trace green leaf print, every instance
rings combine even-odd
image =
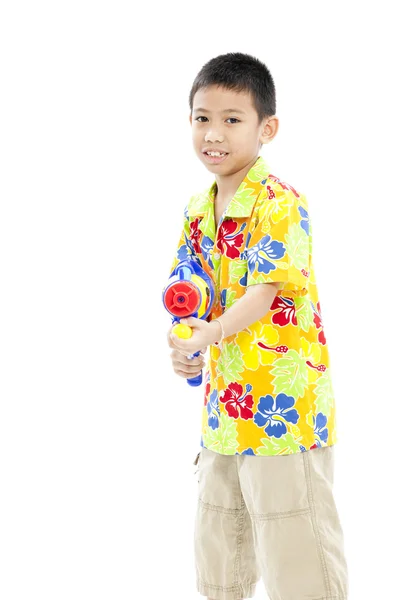
[[[191,197],[188,206],[189,215],[192,211],[196,213],[206,212],[210,202],[208,191],[202,192]]]
[[[285,237],[288,254],[294,266],[299,270],[304,269],[308,270],[309,266],[309,250],[308,235],[301,226],[300,223],[293,223],[289,228],[288,233]]]
[[[313,312],[311,304],[309,298],[301,297],[295,297],[294,302],[296,311],[296,315],[299,327],[304,331],[308,332],[313,322]]]
[[[213,259],[215,277],[215,281],[218,282],[220,281],[220,275],[221,265],[220,261],[214,261]]]
[[[229,262],[229,280],[231,284],[236,283],[240,279],[241,279],[246,272],[247,268],[247,260],[243,259],[236,259]]]
[[[256,276],[257,277],[252,276],[252,282],[256,283],[256,284],[261,283],[265,283],[269,282],[266,280],[270,280],[272,281],[274,280],[270,277],[266,277],[265,275],[261,274],[260,274]]]
[[[240,374],[244,371],[244,364],[241,352],[239,346],[233,343],[223,343],[221,353],[217,363],[217,369],[221,374],[224,380],[226,386],[233,382],[242,380],[243,379]]]
[[[204,444],[208,449],[225,454],[234,455],[238,449],[239,443],[237,439],[237,425],[234,419],[225,414],[221,414],[219,427],[216,430],[207,425],[203,437]]]
[[[287,352],[284,357],[279,358],[274,361],[273,366],[270,373],[275,376],[273,380],[274,390],[274,394],[284,393],[294,397],[295,399],[303,396],[308,382],[307,366],[304,358],[296,351],[292,349]]]
[[[296,439],[294,437],[292,433],[287,433],[280,438],[264,438],[260,440],[264,446],[258,447],[256,453],[260,455],[283,454],[289,454],[298,452],[298,445],[302,438],[302,436]]]
[[[227,214],[234,214],[235,217],[247,216],[256,199],[255,189],[252,187],[247,188],[245,182],[242,182],[241,186],[237,191],[235,195],[232,199],[229,205],[227,210]]]
[[[208,211],[204,216],[201,222],[200,221],[199,229],[208,237],[213,240],[215,237],[215,221],[213,213],[213,211]]]
[[[269,169],[268,165],[262,156],[262,160],[258,159],[254,164],[247,174],[247,179],[252,182],[257,182],[267,177],[268,175]]]
[[[229,308],[235,303],[236,299],[236,291],[228,289],[227,288],[225,307],[228,308]]]
[[[332,408],[334,400],[334,394],[332,382],[330,372],[328,368],[317,380],[315,390],[316,397],[315,404],[317,411],[317,413],[322,412],[327,418],[330,415]]]

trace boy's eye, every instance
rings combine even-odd
[[[207,119],[207,118],[203,116],[200,116],[195,119],[197,122],[200,119]],[[232,117],[227,119],[229,122],[229,120],[233,120],[237,122],[241,122],[237,119]],[[205,121],[200,121],[203,122]]]

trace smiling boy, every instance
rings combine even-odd
[[[196,259],[212,278],[217,294],[208,321],[193,318],[182,320],[193,328],[193,336],[185,341],[168,332],[173,368],[178,375],[187,378],[196,376],[205,364],[204,357],[190,359],[186,356],[209,347],[199,456],[199,495],[195,531],[196,578],[198,591],[212,600],[236,600],[253,597],[260,576],[271,600],[342,600],[347,598],[347,570],[341,526],[333,494],[333,451],[336,440],[335,408],[328,353],[312,259],[312,232],[306,197],[271,173],[259,150],[273,140],[278,131],[274,82],[268,68],[259,60],[243,53],[231,53],[211,59],[196,76],[189,98],[193,146],[198,157],[215,178],[212,186],[191,198],[184,211],[183,229],[171,270],[187,255]]]

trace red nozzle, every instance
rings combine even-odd
[[[166,289],[164,298],[164,302],[167,309],[172,315],[182,318],[190,315],[196,312],[200,305],[201,301],[201,296],[197,287],[189,281],[185,280],[181,280],[174,283]]]

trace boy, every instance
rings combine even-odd
[[[195,530],[196,589],[210,600],[238,600],[253,597],[260,576],[271,600],[343,600],[347,598],[347,571],[342,531],[332,491],[333,479],[333,446],[336,442],[335,411],[327,348],[312,261],[312,235],[306,197],[271,173],[268,165],[259,154],[262,145],[271,142],[278,130],[274,82],[267,67],[255,58],[238,52],[212,58],[198,73],[190,94],[190,115],[195,153],[216,178],[209,189],[192,197],[184,212],[184,226],[171,271],[186,255],[194,256],[213,279],[217,296],[208,321],[192,318],[183,320],[193,329],[193,336],[185,341],[168,332],[173,368],[178,375],[187,378],[197,376],[204,365],[204,356],[188,360],[187,355],[211,348],[205,376],[205,390],[200,454],[195,458],[199,469],[199,496]]]

